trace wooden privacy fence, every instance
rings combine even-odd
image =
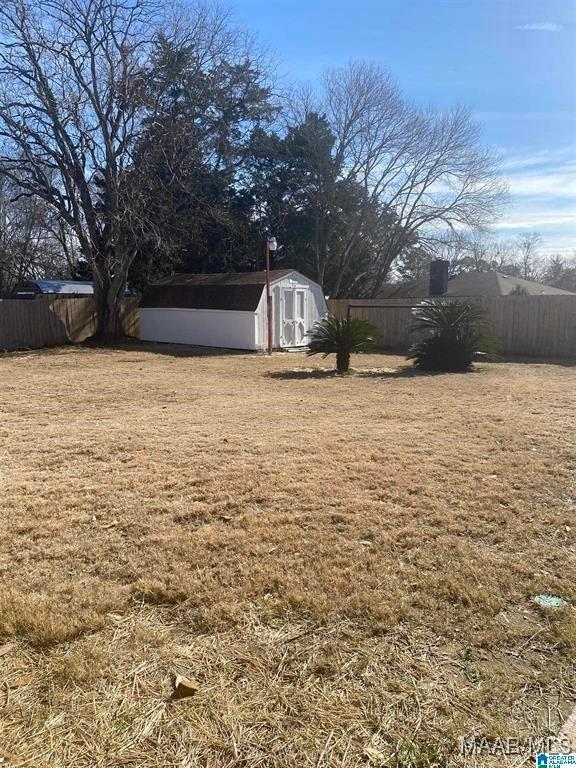
[[[499,340],[501,353],[532,356],[576,358],[576,296],[558,295],[534,296],[466,297],[483,307],[487,314],[489,332]],[[414,298],[375,300],[328,300],[329,312],[341,317],[349,315],[367,320],[378,329],[378,340],[381,347],[405,350],[415,338],[410,333],[412,308],[424,299]]]
[[[576,296],[533,296],[476,297],[472,299],[487,311],[490,332],[499,340],[502,353],[534,356],[576,358]],[[96,325],[95,303],[91,297],[68,298],[56,296],[39,296],[31,300],[0,299],[0,350],[9,350],[55,346],[83,341],[94,332]],[[403,298],[376,300],[328,300],[329,311],[338,316],[350,315],[366,319],[378,329],[380,345],[384,348],[406,350],[413,339],[409,329],[413,309],[422,299]],[[123,302],[121,314],[125,335],[138,337],[138,299],[130,298]]]
[[[0,350],[10,350],[46,347],[81,342],[93,334],[96,328],[96,312],[94,299],[90,297],[66,297],[42,295],[32,299],[8,299],[0,300]],[[138,336],[138,299],[128,299],[123,302],[121,316],[124,331],[127,336]]]

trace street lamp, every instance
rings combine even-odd
[[[272,300],[270,288],[270,252],[274,253],[277,249],[277,240],[273,237],[269,237],[266,239],[265,260],[266,288],[267,300],[267,324],[268,346],[268,355],[272,354],[273,337],[272,328]]]

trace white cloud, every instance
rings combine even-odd
[[[502,237],[509,237],[527,231],[538,231],[543,237],[542,253],[562,252],[569,253],[576,248],[576,148],[572,145],[567,147],[545,148],[534,151],[505,152],[502,167],[503,176],[507,179],[511,195],[511,205],[495,227]]]
[[[563,28],[563,26],[557,23],[548,21],[546,22],[541,22],[529,23],[515,26],[515,30],[528,31],[560,32]]]
[[[549,209],[544,205],[540,208],[535,207],[527,209],[524,209],[517,205],[513,205],[511,213],[499,220],[495,226],[496,229],[536,229],[549,228],[560,229],[565,228],[570,229],[576,232],[576,214],[564,213]],[[576,247],[576,234],[572,234],[573,246]]]
[[[564,167],[564,163],[573,163],[576,159],[576,147],[571,146],[562,148],[550,149],[545,149],[537,151],[528,151],[525,153],[517,153],[512,152],[506,148],[500,148],[502,159],[500,166],[502,171],[514,173],[530,167],[555,166]]]
[[[550,199],[559,198],[576,198],[576,168],[569,165],[560,169],[551,169],[540,172],[520,172],[508,175],[508,181],[511,194],[515,197],[546,197]]]

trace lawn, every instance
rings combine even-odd
[[[573,609],[543,612],[530,599],[540,592],[575,601],[576,366],[522,362],[483,364],[470,374],[430,375],[413,373],[399,356],[377,355],[355,357],[356,374],[345,378],[326,374],[330,362],[287,353],[272,356],[185,354],[186,349],[160,345],[101,350],[74,348],[7,355],[0,359],[0,572],[0,752],[8,766],[175,768],[377,766],[430,768],[461,763],[454,750],[460,736],[537,738],[555,730],[576,701],[574,658],[576,635]],[[200,689],[191,699],[170,700],[175,673],[194,678]],[[520,765],[501,758],[494,765]],[[492,765],[484,756],[475,765]]]

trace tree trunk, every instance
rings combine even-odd
[[[337,353],[337,357],[336,361],[337,365],[337,371],[340,373],[346,373],[349,371],[350,359],[350,353],[346,350],[339,350]]]
[[[119,306],[114,302],[110,302],[105,294],[96,304],[97,316],[97,321],[96,330],[91,339],[99,341],[110,341],[119,339],[123,336],[122,326],[119,315]]]
[[[105,285],[99,285],[97,280],[94,281],[97,321],[96,331],[91,338],[98,341],[113,341],[122,338],[124,334],[120,314],[121,304],[125,291],[125,280],[120,278],[114,278],[110,281],[104,280]]]

